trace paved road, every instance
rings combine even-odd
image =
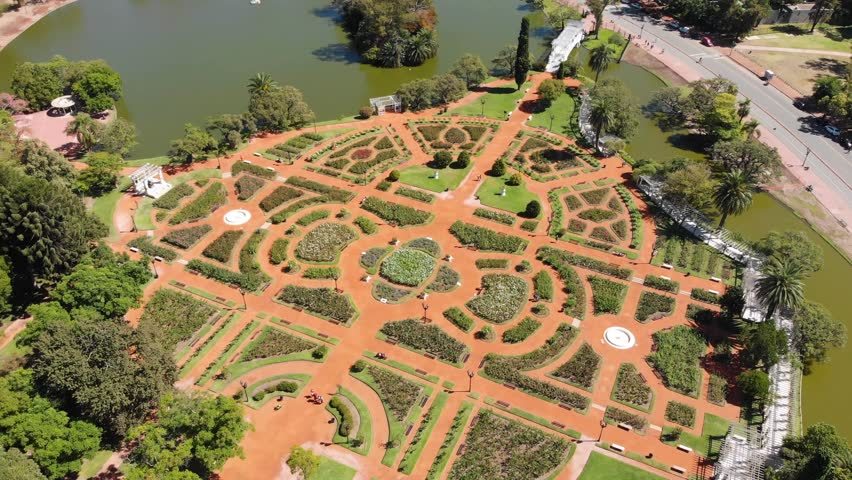
[[[841,198],[847,206],[852,204],[852,162],[849,155],[838,143],[827,137],[819,124],[809,115],[796,109],[789,98],[771,86],[765,86],[763,81],[714,49],[703,46],[697,40],[682,37],[678,32],[668,29],[662,24],[652,23],[652,19],[638,11],[621,5],[608,8],[604,21],[612,20],[622,29],[635,35],[641,34],[642,39],[656,42],[656,47],[665,49],[665,53],[684,63],[693,62],[696,70],[702,77],[709,78],[721,76],[734,82],[742,95],[751,99],[751,115],[780,139],[789,150],[804,160],[807,150],[811,151],[807,163],[815,174]]]

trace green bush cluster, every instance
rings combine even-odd
[[[378,231],[378,227],[375,222],[368,218],[363,216],[359,216],[354,219],[353,223],[358,226],[362,233],[368,235],[372,235]]]
[[[696,414],[695,408],[686,404],[674,401],[669,401],[666,408],[665,413],[666,420],[690,428],[694,426]]]
[[[527,247],[527,241],[519,237],[495,232],[489,229],[462,222],[457,220],[450,228],[450,232],[464,245],[472,245],[480,250],[510,253],[520,253]]]
[[[352,432],[354,417],[348,406],[336,395],[332,397],[329,403],[330,408],[337,412],[338,416],[340,419],[337,426],[338,433],[343,437],[349,437]]]
[[[191,196],[194,192],[194,188],[186,183],[182,183],[175,186],[152,203],[153,207],[167,210],[171,210],[178,207],[181,200],[186,197]]]
[[[585,290],[581,280],[576,271],[567,260],[566,255],[562,255],[564,252],[554,249],[542,249],[538,249],[537,256],[538,259],[555,270],[563,283],[563,289],[567,296],[566,300],[563,306],[565,313],[579,319],[583,319],[585,315]]]
[[[328,218],[331,214],[330,210],[324,209],[320,209],[311,212],[299,218],[295,223],[300,226],[307,226],[317,221]]]
[[[302,275],[304,278],[311,279],[332,279],[340,277],[340,270],[336,267],[310,267],[305,269]]]
[[[183,293],[168,289],[159,289],[146,304],[139,321],[140,327],[158,332],[161,342],[170,349],[175,347],[179,343],[190,339],[200,327],[218,313],[217,309],[208,303]]]
[[[653,292],[643,291],[641,294],[635,314],[635,319],[642,323],[650,320],[654,320],[671,315],[674,311],[676,301],[674,297],[658,294]]]
[[[465,332],[470,332],[474,326],[474,321],[458,307],[451,307],[443,312],[444,317],[453,324]]]
[[[617,214],[609,210],[597,208],[592,208],[581,211],[577,216],[581,219],[598,223],[616,218]]]
[[[628,188],[623,185],[619,184],[614,187],[616,191],[627,206],[630,217],[631,227],[633,233],[630,246],[631,248],[636,249],[641,247],[643,239],[643,229],[642,214],[639,209],[630,193]]]
[[[602,359],[589,344],[584,342],[568,361],[557,368],[551,375],[578,387],[586,390],[590,390],[594,383],[601,365]]]
[[[389,412],[400,422],[404,421],[412,407],[416,404],[422,390],[421,386],[399,375],[388,370],[371,365],[367,365],[366,371],[372,379],[376,388],[379,396]]]
[[[438,269],[438,271],[434,280],[427,288],[430,292],[436,292],[440,293],[444,292],[448,292],[456,288],[460,279],[460,274],[449,266],[445,265],[441,265]]]
[[[247,275],[240,272],[235,272],[223,267],[196,259],[190,260],[185,268],[196,272],[208,278],[230,285],[235,285],[249,291],[256,291],[263,285],[264,281],[261,277],[254,275]]]
[[[643,284],[648,287],[668,292],[674,293],[678,293],[680,287],[678,282],[674,281],[654,275],[647,275],[644,280]]]
[[[282,289],[277,298],[282,302],[302,308],[316,315],[344,323],[348,323],[354,318],[356,311],[348,297],[329,288],[313,288],[294,285],[288,285]]]
[[[300,240],[296,247],[295,252],[296,257],[309,262],[326,263],[336,261],[341,251],[350,243],[357,238],[356,233],[349,227],[343,224],[331,223],[323,223],[312,230]]]
[[[404,246],[407,248],[418,250],[426,253],[436,258],[440,255],[441,249],[439,244],[435,241],[429,238],[424,237],[420,237],[407,242]]]
[[[408,297],[412,292],[412,290],[407,289],[395,286],[383,281],[378,280],[374,282],[372,293],[377,300],[385,299],[388,303],[398,303]]]
[[[648,361],[661,375],[666,386],[675,391],[691,396],[698,396],[701,380],[701,372],[699,366],[699,359],[705,355],[706,343],[700,333],[689,327],[680,325],[671,329],[654,333],[653,338],[656,349],[647,357]]]
[[[540,270],[533,278],[534,294],[542,301],[552,301],[554,294],[554,290],[553,281],[550,275],[544,270]]]
[[[400,186],[395,192],[395,194],[406,197],[411,198],[418,201],[429,204],[433,203],[435,199],[435,195],[416,189],[404,186]]]
[[[325,201],[332,203],[347,203],[353,199],[356,194],[354,191],[346,190],[333,186],[325,184],[297,176],[292,176],[287,178],[286,183],[293,186],[311,191],[320,194],[328,200]]]
[[[291,354],[311,350],[319,345],[286,333],[276,328],[270,327],[266,327],[259,336],[252,341],[243,351],[239,359],[245,362],[262,359],[283,356]]]
[[[570,211],[574,211],[579,209],[583,207],[582,203],[575,195],[571,194],[572,195],[567,195],[563,198],[567,207]]]
[[[524,220],[520,226],[521,229],[528,232],[533,232],[538,227],[539,221],[535,220]]]
[[[503,332],[502,339],[503,343],[518,343],[523,341],[531,335],[541,326],[541,322],[531,317],[525,317],[515,326]]]
[[[591,286],[593,301],[594,311],[596,315],[605,314],[616,314],[620,312],[625,297],[627,292],[627,285],[617,282],[595,275],[588,275],[587,280]]]
[[[515,217],[512,215],[483,208],[476,208],[474,211],[474,215],[478,217],[493,221],[506,225],[510,226],[515,223]]]
[[[707,400],[712,403],[720,406],[725,404],[727,395],[728,384],[725,378],[715,374],[711,374],[708,387]]]
[[[208,187],[203,193],[185,206],[179,211],[169,220],[169,224],[174,225],[187,221],[196,220],[207,217],[218,208],[227,202],[227,193],[223,184],[219,182],[215,182]]]
[[[395,158],[399,155],[396,150],[385,150],[378,152],[371,160],[358,161],[349,168],[349,172],[356,175],[363,175],[371,171],[375,167]]]
[[[231,170],[232,177],[237,177],[240,173],[245,172],[249,173],[249,174],[267,179],[272,179],[276,178],[277,174],[275,171],[244,161],[242,161],[233,163]]]
[[[477,316],[491,322],[500,324],[511,320],[523,307],[527,298],[527,283],[520,277],[504,274],[488,274],[482,277],[482,292],[466,303],[467,307]]]
[[[270,263],[274,265],[278,265],[284,262],[287,258],[287,249],[289,245],[289,240],[280,238],[275,240],[271,246],[268,254]]]
[[[508,268],[509,262],[507,259],[487,258],[483,258],[475,260],[475,266],[479,269],[503,269]]]
[[[613,389],[612,396],[615,400],[635,407],[639,409],[646,410],[650,407],[653,397],[653,393],[647,382],[643,379],[635,365],[626,363],[620,366],[617,375]]]
[[[432,274],[436,263],[434,257],[417,249],[402,248],[391,253],[382,263],[380,269],[380,275],[384,278],[396,284],[413,287],[421,284]]]
[[[537,252],[537,257],[541,259],[547,257],[553,260],[558,260],[565,263],[590,270],[624,280],[628,280],[632,277],[633,273],[631,269],[620,267],[614,264],[610,264],[593,258],[546,246],[542,246]]]
[[[632,413],[616,407],[608,406],[605,411],[604,419],[614,423],[625,423],[640,432],[644,433],[648,426],[648,421],[646,417]]]
[[[587,203],[591,205],[599,205],[606,199],[609,194],[610,190],[609,188],[600,188],[598,189],[590,190],[579,193]]]
[[[390,337],[396,338],[400,343],[411,348],[428,352],[443,360],[454,363],[460,362],[462,357],[467,351],[466,345],[444,332],[440,327],[430,324],[425,324],[419,319],[411,319],[385,323],[381,328],[380,332]]]
[[[364,252],[364,253],[360,258],[360,265],[366,269],[370,270],[376,267],[381,259],[390,251],[390,247],[373,247]]]
[[[691,292],[691,298],[701,301],[709,303],[718,305],[721,303],[721,299],[720,295],[714,293],[704,289],[698,288],[694,288]]]
[[[244,201],[250,199],[259,190],[265,185],[266,181],[251,175],[242,175],[235,183],[235,187],[238,199]]]
[[[232,230],[224,232],[212,242],[203,250],[202,254],[206,257],[225,263],[229,261],[234,248],[239,240],[242,236],[244,232],[237,230]]]
[[[416,209],[403,205],[382,200],[376,197],[369,196],[360,204],[363,209],[376,215],[391,225],[401,227],[415,225],[423,225],[428,223],[432,219],[432,215],[428,212]]]
[[[302,191],[285,186],[279,186],[259,202],[259,206],[264,212],[268,212],[285,203],[300,197],[305,194]]]
[[[174,250],[154,244],[149,237],[145,236],[134,238],[134,239],[128,242],[128,246],[138,248],[143,254],[155,257],[160,257],[165,260],[170,262],[176,259],[178,255]]]
[[[616,243],[617,240],[610,230],[603,226],[597,226],[592,229],[590,236],[591,238],[605,242],[612,243]],[[607,249],[611,246],[607,245]]]
[[[568,221],[567,230],[573,233],[580,234],[584,233],[588,225],[587,223],[577,219],[573,218]]]

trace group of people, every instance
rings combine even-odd
[[[319,405],[321,405],[324,403],[324,399],[322,395],[318,395],[314,390],[311,390],[309,396],[309,402]]]

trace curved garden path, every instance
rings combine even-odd
[[[651,217],[644,217],[644,240],[635,261],[568,242],[558,242],[547,235],[547,220],[542,220],[533,233],[474,217],[474,196],[481,182],[477,181],[506,150],[525,123],[537,98],[536,87],[547,75],[534,75],[531,87],[507,121],[501,121],[496,135],[473,161],[471,172],[456,190],[439,196],[432,206],[374,188],[380,178],[362,187],[303,169],[303,160],[290,167],[253,155],[303,132],[291,132],[254,139],[242,152],[220,160],[225,173],[242,158],[275,169],[279,176],[296,175],[356,192],[355,198],[346,205],[319,205],[303,211],[282,224],[266,226],[266,217],[256,203],[281,182],[271,180],[248,202],[236,200],[233,178],[221,178],[228,191],[228,204],[203,221],[214,229],[189,250],[178,252],[182,260],[168,264],[157,262],[159,277],[145,288],[146,298],[175,280],[221,298],[217,305],[240,313],[239,321],[183,376],[182,385],[191,385],[251,320],[279,327],[273,316],[340,340],[340,345],[332,345],[324,363],[309,365],[313,376],[303,392],[314,390],[330,398],[340,384],[355,393],[367,406],[373,419],[373,439],[369,455],[360,458],[362,474],[373,479],[409,478],[381,464],[388,427],[378,395],[348,374],[349,366],[368,352],[385,352],[391,359],[439,377],[438,384],[431,384],[436,394],[445,380],[455,385],[411,478],[424,478],[461,402],[470,401],[478,409],[490,398],[580,431],[584,438],[598,438],[604,406],[616,404],[609,398],[619,363],[634,363],[656,393],[655,407],[647,416],[652,426],[645,436],[611,427],[605,430],[604,439],[643,455],[650,452],[662,463],[684,466],[693,474],[700,461],[697,455],[681,452],[658,441],[666,403],[671,399],[694,406],[699,420],[705,412],[735,420],[740,412],[736,405],[718,406],[665,389],[643,359],[650,352],[653,332],[689,322],[684,315],[690,296],[679,293],[674,315],[642,325],[633,319],[637,298],[646,287],[629,280],[627,299],[619,315],[592,316],[591,289],[585,284],[587,316],[582,323],[557,312],[566,297],[552,270],[533,257],[539,247],[552,246],[628,267],[639,280],[650,274],[669,276],[686,292],[694,288],[723,289],[716,283],[649,264],[656,235]],[[460,273],[462,285],[450,293],[430,293],[428,317],[448,334],[470,346],[470,356],[461,369],[377,339],[376,334],[385,322],[423,316],[421,300],[413,299],[397,305],[384,305],[373,299],[370,284],[361,280],[360,253],[368,248],[388,245],[395,238],[403,242],[420,237],[431,237],[454,259],[450,266]],[[274,238],[281,238],[294,221],[312,210],[328,209],[335,213],[345,207],[351,214],[344,224],[362,214],[381,224],[376,235],[362,235],[345,249],[338,264],[343,273],[337,286],[353,298],[361,315],[348,329],[275,302],[273,297],[287,284],[333,287],[332,280],[307,280],[269,264],[266,254]],[[494,326],[498,340],[483,343],[449,323],[440,313],[451,306],[459,306],[474,296],[484,273],[473,265],[477,258],[510,258],[512,267],[523,258],[532,263],[532,272],[520,275],[531,285],[532,274],[546,268],[555,279],[556,293],[548,315],[536,333],[516,345],[499,342],[500,335],[531,311],[529,302],[513,322]],[[476,398],[468,397],[468,370],[476,371],[487,354],[517,355],[539,348],[563,321],[580,326],[579,335],[567,350],[546,366],[528,374],[540,378],[566,361],[585,340],[605,359],[592,394],[559,382],[559,386],[591,396],[593,404],[586,414],[577,413],[477,376],[471,382]],[[223,478],[275,478],[281,471],[281,462],[293,446],[332,439],[333,428],[328,411],[301,398],[287,398],[276,412],[271,401],[258,410],[247,409],[247,418],[255,427],[244,439],[245,458],[230,459],[221,472]],[[240,229],[246,233],[235,248],[236,253],[254,229],[266,227],[269,232],[260,247],[258,259],[273,281],[262,293],[245,295],[246,312],[238,290],[188,272],[180,262],[200,257],[204,247],[226,229]],[[463,248],[447,230],[458,219],[529,240],[524,256],[475,252]],[[406,125],[409,120],[434,116],[437,110],[418,113],[392,114],[363,121],[317,127],[318,132],[347,128],[393,127],[413,156],[398,168],[427,163],[430,158],[419,146]],[[429,225],[394,229],[357,206],[367,195],[436,213]],[[541,199],[544,219],[551,213],[546,194],[554,187],[610,178],[627,183],[631,169],[618,159],[603,159],[601,169],[549,182],[526,181],[527,188]],[[626,326],[637,336],[637,347],[618,351],[601,343],[603,330],[612,325]],[[240,227],[227,227],[221,217],[233,208],[247,208],[252,214],[252,220]],[[294,373],[301,363],[271,365],[245,375],[245,379],[258,379],[262,373]],[[119,203],[116,218],[127,215],[134,202],[125,197]],[[155,237],[188,225],[171,226],[157,221]],[[129,240],[145,233],[123,233],[114,246],[123,249]],[[215,167],[218,160],[193,165],[190,170]],[[136,309],[126,316],[131,323],[137,322],[142,310]],[[566,467],[556,478],[575,478],[576,474]],[[473,103],[483,93],[473,93],[459,103]],[[290,240],[288,259],[302,236]],[[400,461],[413,434],[408,436],[396,461]],[[641,211],[648,209],[641,198],[633,197]],[[237,254],[233,255],[228,268],[237,269]],[[225,391],[232,394],[237,384],[234,378]],[[423,379],[398,371],[400,375],[424,383]],[[593,272],[577,267],[582,278]],[[308,156],[321,147],[313,147],[302,156]],[[349,452],[339,445],[326,448]],[[700,420],[692,433],[700,434]]]

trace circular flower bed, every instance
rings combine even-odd
[[[444,136],[446,142],[453,144],[461,144],[466,142],[467,136],[464,131],[458,128],[453,127],[446,132]]]
[[[364,160],[368,158],[372,155],[372,150],[364,148],[365,149],[361,149],[355,150],[351,155],[352,160]]]
[[[436,262],[434,258],[428,254],[422,251],[413,249],[403,248],[394,252],[381,263],[380,276],[396,284],[408,286],[417,286],[424,282],[431,274],[435,266]]]

